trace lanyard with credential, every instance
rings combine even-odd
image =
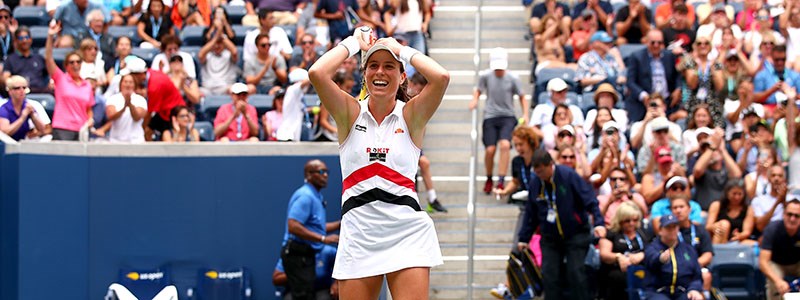
[[[0,41],[2,41],[2,52],[1,56],[5,58],[8,54],[9,49],[11,41],[10,42],[11,36],[10,32],[9,34],[8,32],[5,37],[1,40]]]
[[[555,219],[558,231],[561,237],[564,237],[563,230],[561,225],[556,202],[556,187],[552,179],[549,181],[551,188],[551,192],[546,194],[548,194],[547,200],[551,210],[555,213]],[[546,189],[542,180],[542,185],[540,195],[541,199],[545,197]]]
[[[691,232],[690,237],[691,235],[691,240],[690,242],[693,247],[698,243],[696,240],[696,230],[694,224],[692,224],[690,228],[691,228]],[[678,238],[680,242],[684,242],[684,239],[682,234],[679,230],[678,234]]]
[[[639,234],[637,233],[636,232],[635,237],[639,246],[639,251],[644,250],[644,246],[643,241]],[[627,237],[628,236],[623,234],[624,238],[628,248],[629,252],[633,252],[634,249],[633,248],[632,241]]]
[[[677,262],[674,249],[672,246],[671,248],[669,248],[670,257],[672,264],[672,282],[670,286],[670,294],[674,294],[677,281],[677,272],[678,274],[677,266]]]
[[[151,26],[151,33],[152,33],[151,37],[154,39],[158,39],[158,34],[160,30],[163,20],[163,16],[159,18],[158,22],[156,22],[155,18],[152,16],[150,16]]]

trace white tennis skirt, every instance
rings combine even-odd
[[[332,277],[339,280],[362,278],[385,274],[412,267],[432,267],[443,264],[440,248],[433,221],[425,211],[416,211],[409,206],[386,203],[381,201],[374,201],[367,204],[357,207],[346,212],[341,221],[340,238]]]

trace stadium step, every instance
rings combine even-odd
[[[451,81],[443,102],[427,126],[423,149],[430,162],[438,197],[450,212],[430,214],[436,225],[445,264],[431,269],[431,299],[467,299],[468,284],[467,280],[468,228],[467,204],[469,192],[469,168],[471,156],[471,129],[472,113],[468,108],[476,84],[475,79],[474,55],[477,0],[440,0],[437,5],[431,25],[432,38],[429,42],[429,54],[451,73]],[[483,147],[479,140],[477,180],[475,185],[476,205],[473,299],[493,299],[488,290],[505,281],[506,259],[512,246],[515,227],[520,210],[518,206],[508,204],[482,192],[484,182]],[[529,51],[531,42],[524,39],[527,29],[528,15],[518,0],[483,1],[480,41],[480,70],[488,69],[490,51],[495,47],[505,47],[509,53],[509,71],[520,78],[523,93],[527,95],[531,92]],[[423,202],[427,200],[424,184],[419,181],[418,186],[420,198]],[[479,114],[480,121],[485,100],[481,100]]]

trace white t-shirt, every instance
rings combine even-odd
[[[300,141],[303,122],[305,114],[305,105],[303,101],[303,96],[304,92],[301,83],[295,83],[287,88],[284,98],[283,111],[283,120],[276,132],[276,136],[277,140],[284,141],[292,140],[293,141]]]
[[[622,109],[612,109],[611,114],[614,120],[618,125],[622,126],[621,131],[623,133],[627,131],[628,121],[627,111]],[[583,125],[584,131],[588,135],[593,133],[594,128],[593,128],[597,114],[597,109],[593,109],[588,111],[586,115],[584,124]]]
[[[128,108],[125,108],[125,102],[123,94],[119,93],[110,97],[107,101],[106,106],[114,106],[117,110],[124,108],[125,110],[120,117],[112,122],[112,126],[110,130],[110,142],[118,142],[142,143],[145,141],[144,136],[144,131],[142,126],[143,120],[134,121]],[[131,104],[136,107],[147,109],[147,102],[145,98],[135,93],[131,95]]]
[[[787,46],[787,62],[794,62],[799,55],[800,57],[800,28],[791,27],[787,28],[788,35],[788,39],[786,44]]]
[[[736,111],[740,104],[740,100],[726,100],[723,107],[724,109],[724,114],[726,125],[725,134],[726,140],[731,140],[734,133],[743,132],[744,129],[741,121],[744,117],[743,113],[740,113],[739,120],[736,124],[733,124],[728,120],[727,115]],[[750,107],[754,109],[756,113],[760,116],[764,116],[764,106],[758,103],[753,103]]]
[[[196,69],[192,55],[186,52],[180,51],[178,53],[181,57],[183,61],[184,69],[188,77],[196,79]],[[168,73],[170,69],[169,64],[169,60],[164,53],[158,53],[154,58],[151,65],[151,69],[160,71],[164,73]],[[163,61],[163,68],[159,70],[159,64]]]
[[[281,27],[274,26],[269,30],[270,50],[270,54],[273,55],[283,54],[290,55],[293,51],[293,47],[290,42],[286,33]],[[255,59],[258,51],[255,39],[260,33],[260,28],[257,28],[247,33],[245,37],[243,48],[243,59],[246,61]]]
[[[556,106],[551,102],[549,101],[538,105],[533,109],[529,123],[529,126],[539,126],[540,128],[548,124],[552,124],[552,116],[554,112]],[[574,105],[569,105],[569,108],[572,114],[573,120],[572,125],[577,126],[583,126],[584,122],[584,117],[581,109]]]
[[[669,132],[673,140],[678,142],[682,141],[681,135],[682,133],[680,126],[672,122],[669,122]],[[649,124],[643,129],[645,130],[642,142],[642,145],[652,145],[654,137],[651,129]],[[640,121],[633,123],[630,129],[630,136],[632,137],[636,135],[642,128],[643,121]]]
[[[751,207],[753,208],[754,216],[758,218],[763,216],[768,213],[774,203],[778,200],[770,194],[760,196],[755,197],[751,203]],[[780,220],[782,220],[782,217],[784,209],[783,205],[778,205],[775,210],[769,222]]]

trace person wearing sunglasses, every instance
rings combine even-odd
[[[74,51],[65,55],[64,66],[66,73],[61,70],[53,58],[53,40],[61,31],[61,24],[53,21],[48,30],[48,36],[45,47],[45,59],[46,67],[54,82],[56,103],[53,115],[53,140],[61,140],[78,141],[81,128],[90,127],[94,124],[92,109],[95,103],[95,95],[92,85],[87,81],[81,78],[80,74],[82,59],[79,53]]]
[[[286,62],[283,56],[274,54],[270,51],[271,45],[270,43],[271,39],[269,35],[265,34],[261,34],[256,39],[258,49],[257,54],[253,59],[249,60],[245,59],[243,76],[250,89],[255,91],[260,94],[269,94],[273,93],[273,88],[277,88],[288,83],[288,74]]]
[[[15,52],[14,41],[13,33],[18,27],[17,21],[12,16],[12,12],[8,5],[0,5],[0,60],[5,61],[9,56]]]
[[[787,53],[786,45],[777,45],[772,48],[771,54],[772,60],[772,66],[764,68],[758,72],[754,79],[755,101],[763,104],[767,112],[767,118],[771,118],[772,112],[777,104],[778,97],[785,98],[789,88],[797,88],[800,84],[800,73],[786,67]]]
[[[690,199],[691,195],[691,187],[687,178],[683,176],[681,172],[676,172],[682,175],[675,175],[671,177],[662,185],[661,185],[664,197],[652,203],[650,218],[653,228],[656,229],[660,227],[660,218],[664,216],[673,214],[671,200],[678,198],[685,198],[688,203],[688,218],[692,223],[701,224],[705,221],[702,210],[699,204],[695,201]]]
[[[647,33],[646,48],[633,53],[627,60],[627,87],[629,91],[625,100],[625,106],[630,122],[641,121],[645,116],[647,111],[646,102],[655,94],[659,94],[664,99],[671,103],[671,93],[675,90],[678,76],[675,67],[676,56],[668,51],[664,51],[664,35],[660,30],[652,29]]]
[[[316,51],[316,46],[315,37],[312,35],[307,33],[301,38],[299,43],[302,51],[298,53],[294,53],[289,63],[289,70],[290,72],[296,68],[300,68],[308,70],[311,66],[321,55]]]
[[[635,205],[641,214],[640,218],[648,216],[648,207],[642,195],[632,190],[632,186],[636,184],[634,175],[630,170],[619,166],[614,166],[608,177],[611,190],[609,194],[597,196],[600,209],[603,214],[607,226],[614,226],[614,219],[620,208],[624,203],[629,202]]]
[[[19,75],[29,80],[29,87],[32,93],[52,93],[52,89],[50,89],[49,84],[50,77],[47,71],[44,57],[36,51],[32,51],[32,39],[30,33],[30,29],[26,26],[21,26],[17,30],[15,34],[16,41],[15,45],[16,51],[8,56],[8,59],[4,61],[4,75],[6,79],[13,75]]]
[[[14,75],[6,80],[6,89],[10,97],[8,101],[3,100],[4,103],[0,104],[0,131],[18,141],[27,137],[36,137],[45,135],[51,133],[50,119],[42,106],[39,102],[26,99],[26,95],[30,91],[27,85],[27,80],[20,75]]]
[[[752,23],[749,28],[745,28],[745,32],[743,40],[743,50],[754,55],[760,55],[760,45],[763,41],[763,37],[767,35],[772,35],[775,39],[774,44],[786,44],[786,39],[780,32],[773,30],[773,20],[770,14],[770,10],[763,6],[756,14],[756,22]]]
[[[644,217],[640,207],[631,201],[624,201],[617,204],[613,217],[609,222],[609,232],[605,238],[600,239],[598,246],[602,263],[598,275],[598,289],[603,299],[628,299],[627,286],[627,268],[632,265],[644,265],[645,249],[653,237],[641,228],[641,221]]]
[[[316,266],[315,257],[326,245],[339,243],[339,235],[328,233],[339,230],[340,221],[327,222],[326,213],[326,202],[322,198],[321,190],[327,186],[329,171],[325,163],[317,159],[306,162],[304,169],[305,183],[292,194],[287,209],[287,227],[283,240],[281,252],[281,258],[288,285],[291,289],[290,293],[293,299],[314,299],[316,292],[314,284],[316,276],[315,270]]]
[[[762,241],[758,260],[759,268],[767,279],[767,300],[779,300],[784,295],[790,291],[790,284],[784,279],[787,277],[800,277],[800,252],[797,245],[800,243],[800,234],[797,229],[800,229],[800,201],[795,195],[794,199],[787,200],[784,212],[782,216],[782,220],[773,221],[764,229]]]

